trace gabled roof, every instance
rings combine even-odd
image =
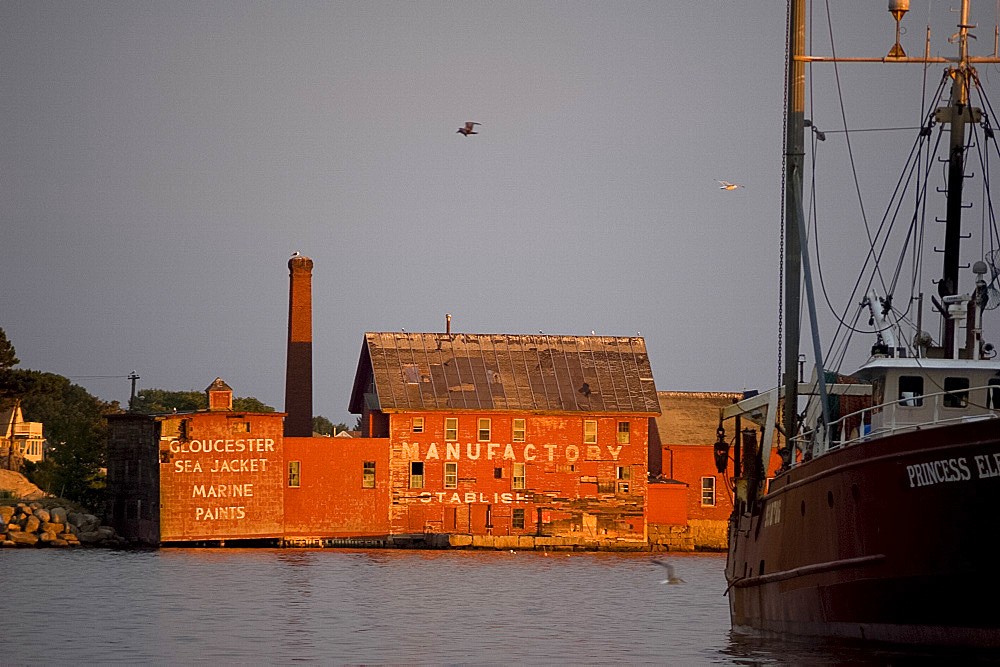
[[[384,412],[436,410],[521,411],[659,414],[659,405],[643,337],[636,337],[370,332],[365,335],[349,409],[353,413],[361,413],[363,407]]]

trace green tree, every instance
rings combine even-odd
[[[233,408],[235,411],[248,412],[275,412],[275,408],[265,404],[253,397],[238,397],[233,399]]]
[[[107,422],[105,414],[122,412],[118,402],[105,402],[91,395],[83,388],[58,375],[46,374],[48,383],[56,387],[55,391],[31,394],[22,399],[25,420],[42,422],[48,449],[45,461],[29,469],[29,478],[46,491],[77,502],[98,512],[104,510]]]
[[[169,391],[155,388],[139,390],[132,404],[132,411],[141,414],[152,414],[169,413],[175,410],[182,412],[208,409],[207,394],[203,391]],[[243,412],[275,412],[274,408],[253,397],[235,397],[233,401],[233,410]]]
[[[349,430],[346,424],[342,423],[334,424],[328,419],[321,415],[313,417],[312,424],[312,430],[318,434],[332,436],[339,432]]]
[[[7,370],[20,363],[16,356],[15,350],[12,344],[8,339],[3,328],[0,328],[0,370]]]

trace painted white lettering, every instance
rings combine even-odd
[[[428,448],[425,458],[429,460],[430,459],[440,459],[437,448],[435,443],[431,443]]]
[[[556,449],[556,445],[542,445],[548,452],[548,461],[554,461],[554,450]]]
[[[465,492],[465,502],[469,504],[476,502],[476,492]]]
[[[419,497],[421,503],[430,503],[431,501],[431,493],[429,492],[422,492]]]
[[[568,463],[572,463],[576,462],[579,458],[579,448],[575,445],[568,445],[565,450],[565,456]]]
[[[487,458],[491,460],[495,458],[495,449],[499,447],[499,445],[495,443],[489,443],[487,446]]]
[[[500,498],[501,502],[505,504],[509,504],[513,502],[513,494],[509,492],[505,492],[500,494]]]
[[[619,454],[624,447],[620,445],[616,447],[611,446],[607,446],[612,459],[613,460],[618,460]]]
[[[524,448],[524,452],[523,456],[525,461],[534,461],[536,456],[534,452],[536,448],[533,444],[527,444]]]
[[[586,458],[589,460],[599,460],[601,457],[600,447],[595,445],[589,445],[586,449]]]
[[[515,460],[515,456],[513,448],[511,444],[507,444],[504,451],[503,458],[508,459]]]
[[[479,459],[481,451],[478,443],[475,444],[475,455],[472,454],[472,443],[468,443],[466,453],[467,451],[467,458],[474,460]]]
[[[447,460],[458,460],[460,457],[460,445],[457,443],[452,443],[448,442],[446,446],[447,447],[446,456]]]
[[[419,451],[419,443],[414,443],[410,444],[403,441],[402,446],[402,458],[406,460],[420,460]]]

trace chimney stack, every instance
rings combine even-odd
[[[451,321],[451,316],[450,314],[446,314],[446,334],[450,335]]]
[[[285,412],[284,433],[285,437],[312,437],[312,335],[311,284],[312,260],[297,253],[288,262],[290,279],[287,357],[286,364]]]

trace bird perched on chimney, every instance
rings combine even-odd
[[[466,122],[464,126],[458,129],[457,132],[467,136],[474,134],[478,134],[478,132],[474,131],[474,126],[481,124],[477,122]]]
[[[294,251],[291,256],[292,258],[300,256],[300,252],[298,251]]]

